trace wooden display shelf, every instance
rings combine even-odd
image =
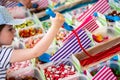
[[[93,56],[98,53],[101,52],[102,52],[108,49],[112,48],[112,47],[117,45],[120,44],[120,36],[116,37],[105,42],[93,47],[86,50],[89,54]],[[114,56],[114,55],[119,54],[120,54],[120,52],[116,52],[118,53],[112,54],[112,55],[100,60],[100,61],[95,62],[91,64],[85,66],[81,66],[84,68],[82,69],[87,69],[92,66],[96,65],[102,62],[106,61]],[[76,58],[80,61],[89,57],[83,52],[81,52],[76,54],[75,53]],[[104,53],[104,55],[105,55],[105,54]]]
[[[87,2],[91,2],[93,0],[77,0],[79,1],[75,1],[69,4],[66,4],[58,7],[58,8],[52,10],[55,11],[60,12],[61,11],[75,6],[76,5],[83,4]],[[46,9],[42,9],[44,10],[38,13],[36,13],[36,16],[39,18],[44,17],[46,15],[45,10]],[[31,12],[35,12],[36,9],[30,9]],[[43,10],[39,8],[39,9],[36,10]]]

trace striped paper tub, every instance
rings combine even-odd
[[[40,8],[44,8],[48,7],[48,0],[41,0],[36,4],[38,4]]]
[[[97,72],[97,74],[91,79],[94,80],[117,80],[117,77],[113,74],[112,70],[108,67],[104,66],[102,69],[101,68],[99,72]]]
[[[107,12],[110,8],[109,4],[108,4],[107,0],[98,0],[98,2],[94,4],[91,8],[85,11],[84,14],[80,15],[78,18],[79,21],[83,21],[87,18],[89,17],[87,16],[93,15],[94,12],[98,12],[103,14],[103,13]]]
[[[89,16],[85,19],[87,20],[84,20],[80,26],[79,25],[77,29],[75,29],[76,31],[77,32],[82,29],[86,29],[91,32],[92,32],[98,28],[99,27],[95,20],[93,16]],[[63,42],[66,43],[66,41],[70,38],[72,38],[70,37],[74,35],[74,33],[72,33],[68,35],[69,36],[65,38]]]
[[[17,6],[18,2],[14,1],[9,1],[7,0],[6,5],[5,3],[5,7],[9,8],[7,7],[13,7]]]
[[[52,61],[56,61],[65,60],[73,54],[80,52],[81,50],[80,46],[79,46],[77,38],[76,39],[75,35],[73,35],[59,50],[49,59]],[[82,46],[86,49],[89,47],[90,47],[91,40],[89,38],[87,34],[84,30],[81,30],[77,31],[77,32],[81,42]],[[56,64],[61,64],[59,62]]]

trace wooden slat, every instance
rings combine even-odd
[[[120,36],[113,38],[109,40],[94,47],[87,49],[87,51],[90,55],[94,55],[98,53],[102,52],[113,47],[114,46],[118,44],[120,44]],[[79,52],[81,53],[76,53],[75,55],[76,57],[79,61],[84,59],[89,57],[83,52]],[[114,56],[116,54],[112,55],[95,63],[85,66],[83,67],[86,68],[87,68],[91,66],[95,65],[99,63],[107,60]],[[118,54],[120,53],[120,52],[117,52],[119,53],[115,53]]]
[[[110,59],[117,54],[120,54],[120,52],[119,52],[115,53],[115,54],[110,56],[103,59],[101,59],[101,60],[91,64],[84,66],[82,66],[82,69],[85,70],[87,69],[100,63],[106,61]]]

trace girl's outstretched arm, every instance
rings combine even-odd
[[[52,23],[51,27],[48,31],[46,35],[32,48],[30,49],[25,49],[13,50],[12,56],[11,57],[11,61],[9,62],[15,62],[22,61],[34,58],[39,56],[46,51],[49,47],[53,40],[60,28],[63,24],[65,20],[63,16],[64,15],[62,15],[58,13],[56,13],[56,17],[55,18],[51,18],[51,23]]]

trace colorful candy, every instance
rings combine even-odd
[[[44,69],[44,72],[47,80],[57,80],[67,77],[71,76],[69,75],[73,75],[77,72],[75,72],[75,68],[72,66],[70,66],[62,64],[58,66],[50,66]]]
[[[19,25],[17,25],[13,26],[17,29],[20,29],[28,27],[34,25],[34,24],[33,20],[26,20],[23,24]]]
[[[29,39],[25,41],[25,46],[26,48],[30,48],[34,47],[37,42],[40,41],[42,37],[40,37],[34,38],[33,37],[29,38]]]
[[[19,36],[22,38],[26,38],[37,35],[38,34],[42,34],[43,32],[44,31],[40,28],[35,28],[31,27],[27,29],[23,29],[19,30]]]

